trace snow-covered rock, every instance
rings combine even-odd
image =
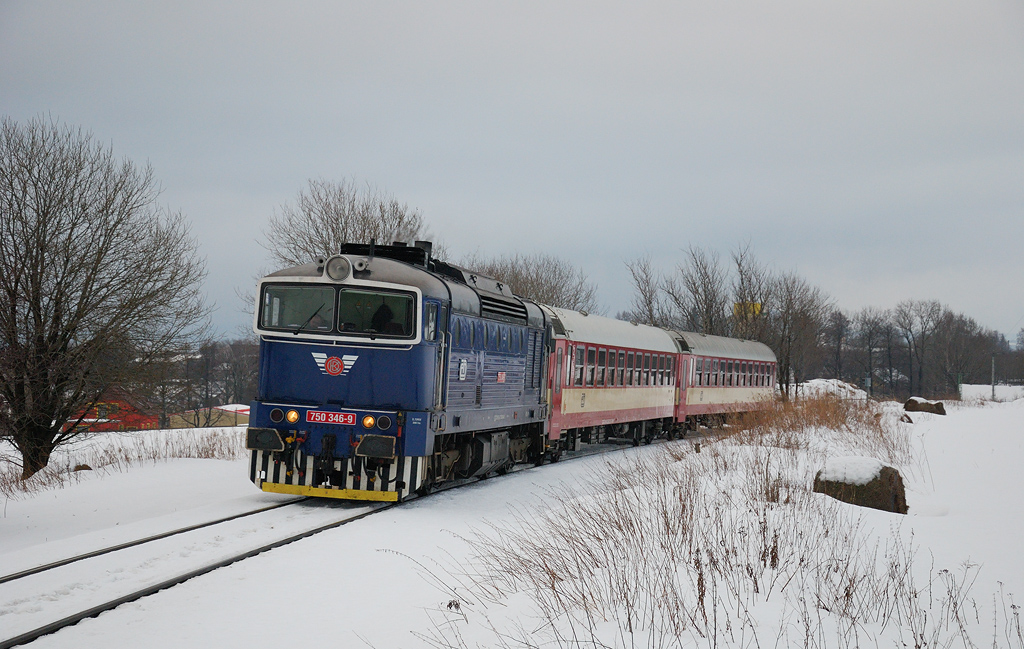
[[[835,379],[814,379],[798,384],[797,394],[801,396],[818,397],[829,395],[842,399],[848,399],[867,400],[867,393],[851,384]]]
[[[910,397],[904,405],[905,412],[926,412],[941,415],[946,415],[944,404],[939,401],[932,401],[917,397]]]
[[[904,514],[908,511],[904,486],[902,478],[895,468],[884,465],[876,459],[864,457],[838,457],[827,460],[824,468],[817,472],[812,490],[851,504],[891,512]]]

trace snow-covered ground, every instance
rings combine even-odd
[[[962,384],[960,393],[962,400],[973,400],[992,401],[992,385]],[[1024,386],[995,385],[995,401],[1006,402],[1024,398]]]
[[[519,619],[525,627],[537,623],[529,598],[513,597],[487,611],[451,572],[468,567],[474,550],[466,541],[516,527],[526,503],[552,503],[551,493],[568,494],[585,504],[592,493],[579,487],[602,473],[611,456],[597,456],[521,471],[415,501],[214,572],[38,640],[32,646],[69,648],[135,646],[179,648],[183,646],[254,647],[287,645],[378,648],[428,646],[434,633],[457,647],[462,637],[468,646],[494,646],[497,641],[484,618]],[[910,515],[904,516],[837,505],[859,517],[862,533],[886,540],[896,533],[905,541],[912,539],[924,568],[960,574],[965,561],[980,567],[970,595],[987,636],[973,639],[977,646],[1018,646],[1005,622],[992,626],[993,595],[1003,594],[1008,618],[1014,614],[1006,594],[1016,594],[1014,602],[1024,601],[1024,471],[1024,400],[976,406],[948,404],[948,417],[913,412],[914,460],[903,467]],[[9,573],[29,564],[286,498],[262,494],[248,483],[245,461],[191,459],[134,466],[122,472],[84,476],[79,483],[10,500],[0,520],[0,573]],[[42,598],[0,589],[0,640],[59,607],[76,585],[114,582],[139,566],[90,565],[91,559],[63,572],[66,588],[51,587]],[[227,534],[166,550],[163,555],[180,559],[198,545],[218,542],[224,551],[247,544],[243,536]],[[658,444],[614,453],[615,462],[650,461],[665,454],[671,444]],[[754,609],[753,623],[773,627],[782,602]],[[605,641],[614,646],[632,645],[617,629]],[[861,640],[875,632],[870,625],[861,629]],[[776,646],[775,635],[760,640]],[[322,520],[322,512],[307,517]]]

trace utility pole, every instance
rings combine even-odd
[[[995,354],[993,351],[991,358],[991,400],[994,401],[996,400],[995,378]]]

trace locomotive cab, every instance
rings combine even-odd
[[[369,255],[343,254],[272,274],[260,280],[254,329],[260,337],[259,394],[251,409],[247,445],[251,452],[251,479],[266,491],[372,500],[398,500],[399,494],[415,488],[422,475],[422,458],[433,451],[432,419],[442,402],[444,328],[450,302],[448,289],[436,278],[396,260],[373,257]]]

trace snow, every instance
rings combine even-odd
[[[988,401],[992,400],[992,386],[989,384],[984,385],[970,384],[961,385],[960,395],[962,400],[971,400]],[[1002,402],[1011,401],[1024,398],[1024,386],[995,385],[995,400]]]
[[[840,482],[855,485],[864,485],[876,478],[883,467],[883,463],[873,458],[855,456],[829,458],[820,473],[820,479],[827,481]]]
[[[32,645],[44,649],[146,645],[148,649],[212,646],[234,648],[289,644],[380,647],[430,647],[433,633],[450,639],[452,646],[495,646],[488,624],[516,618],[527,630],[540,623],[525,593],[511,593],[501,606],[487,613],[457,570],[469,566],[473,554],[467,540],[521,526],[523,510],[554,504],[553,494],[571,495],[582,508],[596,495],[583,486],[609,462],[649,461],[664,453],[670,444],[657,444],[520,471],[421,499],[224,568],[38,640]],[[1024,400],[982,405],[950,404],[948,417],[922,415],[906,428],[913,440],[913,461],[899,468],[905,480],[910,515],[902,516],[837,503],[834,510],[858,517],[860,530],[886,547],[893,539],[912,540],[920,565],[939,574],[963,574],[965,564],[977,572],[968,607],[987,631],[973,639],[975,646],[1016,646],[1000,625],[998,637],[993,637],[993,603],[1024,600],[1024,472]],[[96,473],[62,489],[43,491],[7,502],[0,525],[0,572],[5,574],[30,564],[286,498],[258,492],[248,481],[244,460],[175,460],[134,466],[120,473]],[[0,639],[96,597],[188,565],[198,557],[205,560],[301,526],[319,523],[341,513],[333,506],[275,515],[173,542],[112,562],[81,562],[62,571],[59,582],[37,583],[34,588],[0,585]],[[881,461],[835,449],[826,467],[862,477]],[[752,609],[752,623],[770,628],[789,600],[777,596]],[[611,619],[595,625],[609,646],[630,646],[631,641]],[[793,480],[808,482],[820,464],[794,469]],[[638,473],[635,484],[621,486],[623,496],[638,488],[644,476]],[[859,629],[861,639],[882,631],[868,624]],[[891,624],[880,646],[893,646]],[[761,646],[775,646],[773,637],[762,637]]]
[[[250,411],[250,406],[245,404],[227,404],[218,406],[214,409],[229,412],[236,412],[240,414],[248,415]]]
[[[797,394],[801,396],[806,396],[815,397],[825,395],[831,395],[842,399],[863,400],[867,400],[867,393],[863,390],[859,389],[848,383],[835,379],[815,379],[798,384]]]

